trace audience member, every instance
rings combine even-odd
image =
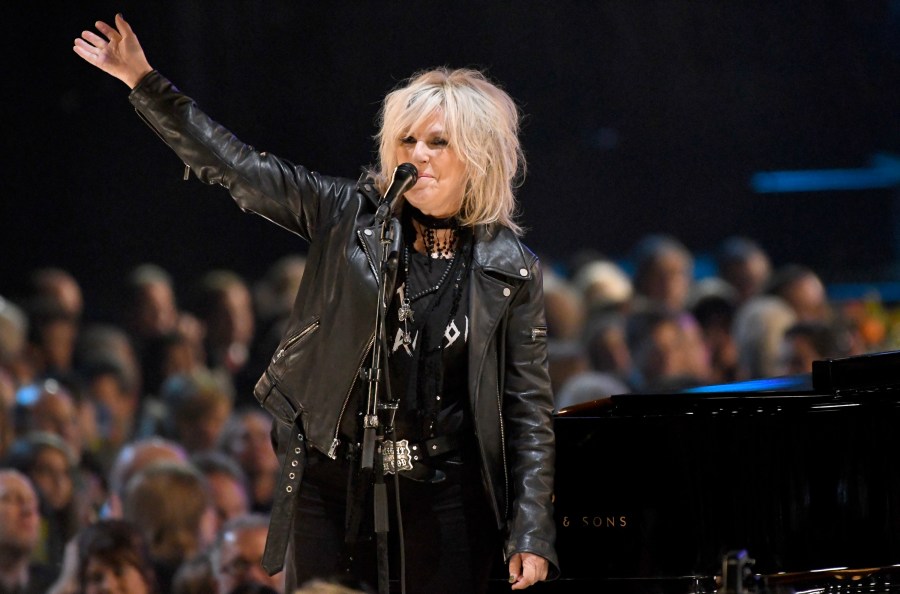
[[[66,442],[76,463],[76,480],[79,490],[94,494],[105,489],[104,471],[92,452],[84,446],[95,441],[97,434],[96,411],[92,403],[79,392],[80,387],[77,382],[64,385],[54,380],[48,379],[37,384],[20,388],[17,395],[19,415],[17,424],[20,434],[32,431],[40,431],[56,434]]]
[[[795,312],[782,298],[772,295],[762,294],[752,298],[739,307],[735,314],[732,331],[737,351],[736,379],[740,381],[777,376],[779,372],[778,363],[779,352],[784,333],[798,319]]]
[[[90,507],[81,500],[89,495],[83,491],[76,492],[76,460],[68,444],[56,434],[38,431],[28,433],[18,438],[13,444],[6,464],[28,476],[39,495],[41,526],[39,543],[32,556],[58,571],[61,567],[66,543],[83,527],[95,518],[85,510]],[[101,500],[97,493],[98,507]]]
[[[105,594],[109,593],[134,594],[156,594],[160,591],[146,539],[136,525],[129,521],[117,519],[104,519],[82,529],[77,538],[79,564],[78,577],[81,594]]]
[[[55,267],[44,267],[34,270],[30,276],[30,301],[45,301],[56,304],[64,314],[76,321],[82,318],[84,306],[82,287],[71,273],[63,269]]]
[[[583,331],[583,340],[591,369],[600,372],[609,373],[624,381],[630,376],[633,365],[631,350],[627,342],[626,336],[627,314],[617,310],[610,310],[603,314],[596,313],[588,322]]]
[[[214,573],[218,582],[218,594],[231,594],[238,586],[254,583],[272,588],[279,594],[284,594],[285,586],[283,571],[271,576],[263,569],[261,562],[264,552],[269,521],[269,517],[263,514],[253,513],[234,518],[225,523],[219,531],[213,550],[212,557]]]
[[[572,285],[568,280],[549,269],[543,275],[543,284],[545,303],[545,310],[548,339],[562,341],[574,340],[580,337],[585,322],[586,314],[585,305],[582,296]]]
[[[188,374],[175,375],[167,379],[162,387],[160,397],[166,414],[160,421],[159,434],[179,442],[189,453],[211,449],[218,444],[221,432],[233,409],[234,394],[228,378],[216,375],[204,369]]]
[[[50,378],[61,380],[68,378],[72,373],[73,354],[78,332],[78,320],[65,310],[61,304],[48,298],[42,298],[28,304],[27,315],[29,320],[26,353],[29,367],[33,370],[33,378]]]
[[[631,279],[622,267],[613,261],[605,258],[583,262],[574,272],[572,279],[573,286],[581,295],[586,307],[589,319],[598,314],[602,315],[610,311],[627,311],[633,296],[634,291]]]
[[[276,260],[268,269],[262,279],[254,284],[252,292],[257,321],[263,330],[270,327],[275,322],[282,319],[289,314],[306,266],[306,257],[299,254],[288,254]]]
[[[56,577],[55,570],[47,565],[34,562],[32,558],[40,539],[40,518],[38,510],[38,496],[30,480],[23,474],[16,470],[0,468],[0,594],[45,594]]]
[[[266,512],[270,511],[279,475],[280,464],[272,446],[271,435],[273,420],[269,413],[258,406],[245,406],[236,411],[229,420],[220,438],[219,448],[238,461],[247,476],[250,484],[251,510],[259,512]]]
[[[306,257],[298,254],[289,254],[275,261],[267,271],[264,277],[253,286],[253,300],[256,311],[256,322],[254,336],[250,349],[250,354],[244,375],[245,380],[255,382],[254,373],[262,374],[285,333],[291,309],[305,269]],[[244,394],[245,386],[237,385],[238,404],[253,403],[244,401],[249,398]]]
[[[796,264],[787,264],[776,269],[771,276],[766,289],[766,293],[780,297],[791,307],[799,321],[814,321],[827,322],[831,321],[833,315],[822,280],[816,272],[807,266]]]
[[[572,377],[590,369],[590,362],[585,348],[581,341],[573,339],[569,340],[548,340],[548,366],[552,390],[555,392]]]
[[[206,365],[206,356],[204,345],[204,329],[196,317],[179,309],[173,278],[161,267],[151,263],[145,263],[134,268],[129,274],[126,285],[126,295],[123,307],[123,327],[131,336],[147,382],[146,392],[150,392],[151,386],[157,385],[155,380],[159,380],[148,367],[150,363],[147,359],[148,353],[158,341],[165,340],[171,333],[176,332],[185,337],[194,351],[194,359]]]
[[[811,373],[814,361],[849,356],[852,352],[852,341],[849,328],[839,325],[813,321],[801,321],[793,324],[785,330],[780,349],[777,371],[778,375],[791,375]]]
[[[106,483],[104,470],[84,444],[93,440],[96,426],[94,406],[78,393],[54,380],[48,379],[35,384],[24,386],[17,391],[17,411],[16,428],[18,436],[29,436],[21,441],[20,446],[29,451],[36,446],[43,448],[52,445],[46,437],[32,443],[30,436],[51,434],[61,439],[66,445],[65,457],[75,461],[71,470],[75,490],[79,495],[79,499],[75,504],[80,522],[88,521],[96,516],[96,511],[106,494]],[[50,552],[55,563],[60,561],[65,541],[71,534],[53,535],[62,538]],[[74,394],[79,394],[77,401]],[[78,386],[70,384],[74,389]]]
[[[739,305],[764,291],[772,271],[772,266],[768,253],[754,240],[741,236],[730,236],[722,242],[716,255],[716,263],[718,276],[734,288],[736,292],[736,304]]]
[[[672,311],[679,312],[684,310],[693,281],[693,270],[694,262],[693,255],[678,239],[666,234],[651,234],[642,238],[633,249],[633,261],[635,268],[633,279],[635,297],[666,308]]]
[[[53,379],[48,379],[20,388],[17,394],[17,430],[21,433],[32,431],[44,431],[55,433],[68,443],[73,456],[79,457],[83,450],[83,426],[80,422],[80,415],[74,395],[68,387]]]
[[[231,270],[217,269],[205,273],[199,280],[195,293],[192,310],[204,327],[204,348],[207,356],[206,363],[210,369],[224,373],[239,390],[243,397],[252,399],[252,389],[265,368],[246,370],[255,333],[255,314],[251,291],[244,278]]]
[[[245,514],[250,511],[250,498],[248,481],[245,473],[236,460],[220,450],[206,450],[192,455],[190,459],[192,465],[204,475],[209,486],[217,519],[217,529],[228,520]]]
[[[201,359],[202,351],[198,351],[193,339],[180,329],[176,329],[159,336],[148,342],[145,346],[143,362],[143,371],[145,375],[145,383],[148,396],[147,402],[157,402],[162,391],[162,387],[169,378],[178,375],[190,375],[206,369],[206,362]]]
[[[628,383],[634,391],[666,391],[701,385],[707,381],[709,370],[707,355],[695,322],[691,325],[684,325],[684,315],[658,305],[639,309],[629,314],[626,324],[626,340],[633,359],[633,369]]]
[[[733,322],[738,306],[738,294],[736,289],[725,281],[717,277],[708,277],[697,282],[689,299],[688,309],[696,320],[701,330],[704,344],[709,355],[710,371],[709,381],[713,383],[724,383],[736,380],[737,374],[737,349],[732,332]]]
[[[14,389],[34,380],[34,371],[29,362],[26,353],[27,341],[29,333],[29,323],[26,311],[15,303],[0,296],[0,372],[9,377]],[[6,401],[6,406],[12,406],[12,402]]]
[[[84,304],[81,288],[72,274],[59,268],[47,267],[34,270],[29,279],[29,291],[23,303],[29,318],[26,355],[35,375],[32,379],[43,378],[68,379],[72,372],[72,361],[75,342],[77,338]]]
[[[4,457],[17,432],[15,415],[18,411],[16,399],[18,389],[32,380],[33,375],[25,353],[26,349],[28,329],[28,320],[25,310],[0,295],[0,460]]]
[[[86,392],[96,411],[97,423],[97,438],[94,443],[89,444],[89,449],[96,458],[105,475],[109,472],[113,461],[120,449],[136,435],[138,418],[141,411],[139,394],[121,361],[109,354],[105,355],[98,353],[79,366],[79,372],[85,383]]]
[[[199,553],[185,560],[176,571],[172,581],[172,587],[171,594],[218,594],[218,584],[213,571],[210,547]]]
[[[188,464],[163,461],[153,463],[145,467],[130,479],[126,486],[123,504],[123,517],[136,525],[147,539],[153,564],[161,589],[165,592],[170,592],[174,576],[181,563],[202,551],[213,542],[215,535],[215,515],[207,484],[202,474]]]
[[[140,345],[149,338],[163,334],[176,329],[179,315],[173,280],[170,275],[158,265],[146,263],[134,268],[128,276],[123,319],[124,327]]]
[[[123,517],[122,503],[125,495],[125,488],[132,477],[144,468],[156,462],[166,461],[188,465],[189,461],[188,452],[177,442],[157,436],[151,436],[144,438],[137,439],[125,445],[119,452],[110,470],[108,478],[109,494],[104,512],[107,517]]]
[[[111,360],[119,367],[123,376],[122,381],[126,384],[128,391],[140,397],[143,392],[143,380],[140,362],[130,335],[122,328],[111,323],[91,323],[81,329],[76,345],[74,359],[76,369],[80,370],[90,365],[96,360]]]

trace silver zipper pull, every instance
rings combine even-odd
[[[334,438],[331,445],[329,448],[327,455],[332,459],[336,459],[336,451],[340,443],[340,439]]]

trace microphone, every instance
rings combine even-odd
[[[418,174],[416,167],[410,163],[402,163],[394,171],[391,182],[380,203],[375,216],[375,220],[376,224],[381,224],[390,214],[394,201],[409,189],[417,182]]]

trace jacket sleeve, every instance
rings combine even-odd
[[[506,558],[517,552],[530,552],[546,558],[550,563],[548,579],[555,579],[559,573],[557,556],[555,550],[556,526],[554,519],[552,498],[555,467],[555,439],[552,414],[553,400],[548,368],[545,313],[541,270],[538,259],[534,258],[529,277],[516,293],[508,314],[503,384],[503,418],[507,452],[510,462],[512,501],[508,540],[505,549]]]
[[[349,195],[340,188],[349,181],[320,175],[239,141],[230,131],[207,116],[190,97],[183,94],[168,80],[156,71],[151,71],[130,93],[129,100],[142,118],[182,160],[201,181],[208,184],[218,184],[228,189],[242,210],[254,212],[299,235],[309,241],[316,231],[316,225],[324,225],[335,216],[341,207],[339,197]]]

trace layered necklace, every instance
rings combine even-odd
[[[456,244],[459,238],[459,223],[455,217],[441,218],[432,217],[423,213],[407,204],[411,219],[408,229],[413,240],[404,245],[403,260],[405,279],[404,297],[398,310],[398,321],[403,324],[402,341],[406,346],[412,343],[409,323],[414,321],[414,311],[411,306],[416,300],[439,291],[445,284],[457,256]],[[410,273],[410,246],[417,234],[421,234],[429,260],[428,261],[429,269],[434,261],[446,261],[444,269],[438,281],[434,284],[416,292],[412,284],[412,277]],[[439,234],[438,230],[446,231]]]

